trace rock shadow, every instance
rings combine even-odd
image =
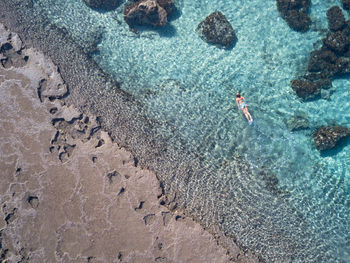
[[[112,1],[114,0],[83,0],[83,1],[87,6],[93,10],[102,14],[105,13],[113,11],[119,7],[124,1],[122,0]]]
[[[320,152],[321,157],[331,157],[335,156],[340,152],[346,147],[350,145],[350,137],[340,139],[335,148],[327,150],[324,150]]]
[[[130,28],[135,34],[139,34],[141,38],[142,37],[141,33],[147,33],[151,32],[156,33],[161,37],[164,37],[169,38],[177,36],[177,31],[175,27],[169,23],[168,24],[162,27],[156,27],[149,25],[136,25]]]

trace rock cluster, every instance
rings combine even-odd
[[[331,85],[331,80],[343,74],[350,72],[350,20],[346,21],[340,7],[334,6],[327,11],[328,24],[330,29],[322,41],[322,46],[320,49],[314,50],[310,53],[307,69],[308,72],[298,80],[292,80],[291,83],[292,88],[296,91],[297,95],[303,99],[315,98],[315,97],[319,96],[322,88],[329,88]]]
[[[293,30],[303,32],[307,31],[309,29],[311,22],[311,20],[307,13],[307,11],[310,5],[310,0],[277,0],[277,8],[283,18]]]
[[[207,42],[212,44],[216,44],[227,48],[233,46],[237,39],[233,27],[222,13],[218,11],[211,14],[204,19],[197,27],[197,31],[202,39]]]
[[[318,80],[314,82],[306,79],[298,79],[296,80],[292,80],[291,83],[292,88],[296,93],[298,96],[305,100],[315,98],[321,95],[321,89],[323,88],[328,89],[331,85],[331,83],[329,79],[324,79]]]
[[[14,43],[10,37],[9,41],[1,45],[0,43],[0,61],[2,65],[4,68],[17,67],[23,67],[27,62],[29,58],[28,56],[24,56],[22,53],[22,47],[17,45],[15,41]]]
[[[114,9],[119,5],[121,1],[119,0],[84,0],[87,5],[93,8],[101,9],[104,10],[110,10]]]
[[[339,141],[344,138],[350,136],[350,129],[345,127],[338,126],[334,126],[332,127],[322,127],[318,129],[317,130],[313,135],[313,136],[315,143],[317,149],[321,151],[330,149],[334,148]]]
[[[126,6],[124,10],[124,19],[129,26],[140,25],[165,26],[168,22],[168,16],[172,14],[175,9],[175,5],[174,0],[141,0]]]
[[[343,14],[341,9],[337,6],[333,6],[327,11],[328,25],[330,30],[335,31],[339,30],[344,26],[346,21],[345,20],[344,14]]]

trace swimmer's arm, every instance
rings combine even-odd
[[[240,109],[240,107],[238,101],[236,99],[236,104],[238,109]]]

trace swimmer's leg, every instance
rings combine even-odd
[[[246,113],[245,111],[246,115],[246,116],[248,120],[248,122],[251,122],[249,123],[253,122],[253,119],[248,110],[246,108]]]

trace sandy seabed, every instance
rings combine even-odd
[[[0,172],[1,176],[0,193],[0,262],[244,262],[248,259],[240,249],[225,248],[218,243],[217,239],[190,218],[185,216],[172,205],[161,205],[166,198],[154,173],[137,167],[137,161],[130,153],[113,142],[108,134],[101,129],[99,117],[83,114],[65,103],[65,98],[69,96],[69,92],[55,65],[40,52],[32,48],[26,48],[17,34],[8,32],[0,23],[0,44],[2,48],[0,56]]]

